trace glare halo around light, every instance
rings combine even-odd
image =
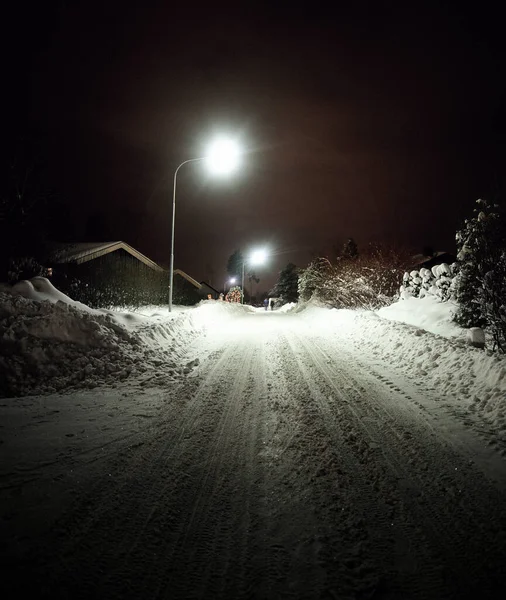
[[[205,160],[207,168],[214,174],[221,175],[225,175],[236,169],[240,160],[240,150],[238,145],[234,140],[223,137],[214,141],[208,149]]]
[[[253,265],[257,265],[265,263],[267,258],[267,251],[264,249],[260,249],[253,252],[252,253],[249,262]]]

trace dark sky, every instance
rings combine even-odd
[[[258,270],[266,288],[272,284],[280,268],[291,260],[304,267],[313,254],[354,237],[359,245],[374,241],[408,245],[416,252],[426,245],[453,251],[454,232],[480,195],[491,198],[504,193],[506,58],[500,14],[482,2],[456,8],[444,2],[334,2],[335,8],[323,10],[318,3],[244,2],[180,2],[70,2],[18,2],[4,20],[4,71],[9,109],[4,111],[6,140],[23,133],[38,137],[47,163],[47,176],[68,209],[74,238],[123,239],[159,263],[169,261],[172,174],[182,160],[200,155],[214,133],[229,132],[240,137],[248,151],[241,170],[227,180],[212,179],[198,164],[185,166],[180,172],[176,226],[176,265],[200,280],[211,277],[216,287],[222,284],[227,257],[235,250],[267,245],[273,255],[268,267]]]

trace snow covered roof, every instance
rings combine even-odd
[[[63,245],[53,252],[51,259],[57,263],[74,263],[79,264],[90,261],[115,251],[122,249],[142,262],[151,269],[161,272],[166,271],[162,267],[125,242],[119,241],[112,242],[90,243],[76,243]]]

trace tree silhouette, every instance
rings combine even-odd
[[[358,248],[356,243],[353,238],[349,238],[344,245],[342,254],[343,258],[348,259],[354,259],[358,257]]]
[[[230,277],[234,277],[240,280],[242,276],[242,271],[243,267],[244,259],[243,255],[240,250],[235,250],[233,254],[229,258],[227,264],[227,272]]]

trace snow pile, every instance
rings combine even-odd
[[[92,388],[101,385],[118,385],[122,380],[134,378],[139,385],[166,384],[189,372],[195,365],[195,361],[183,362],[189,341],[200,331],[200,326],[193,322],[190,312],[177,313],[170,317],[160,315],[155,318],[136,313],[119,313],[93,309],[72,300],[57,290],[45,278],[35,278],[30,281],[20,282],[8,292],[0,292],[0,396],[14,396],[55,392],[69,389]]]
[[[46,277],[35,277],[30,280],[23,280],[13,285],[10,291],[12,294],[19,295],[31,300],[40,301],[47,301],[53,303],[62,302],[69,305],[91,313],[95,312],[93,309],[79,302],[73,300],[69,297],[55,288]]]
[[[279,312],[283,312],[281,313],[288,312],[294,310],[298,303],[292,302],[290,303],[285,304],[278,309],[276,310]]]
[[[423,390],[430,390],[436,398],[453,398],[479,413],[506,435],[506,357],[466,345],[464,331],[451,322],[452,305],[448,303],[440,303],[430,298],[418,299],[412,298],[409,312],[404,312],[403,307],[409,301],[402,301],[376,312],[366,311],[327,309],[307,305],[299,307],[300,316],[314,329],[318,327],[324,332],[332,332],[343,339],[343,349],[347,345],[355,348],[358,353],[398,368]],[[411,325],[401,322],[405,318]]]
[[[453,322],[453,316],[458,306],[453,301],[441,302],[431,295],[421,298],[408,298],[402,301],[395,302],[389,306],[378,309],[377,314],[386,319],[397,321],[416,326],[435,334],[450,338],[464,338],[465,332],[462,328]]]

